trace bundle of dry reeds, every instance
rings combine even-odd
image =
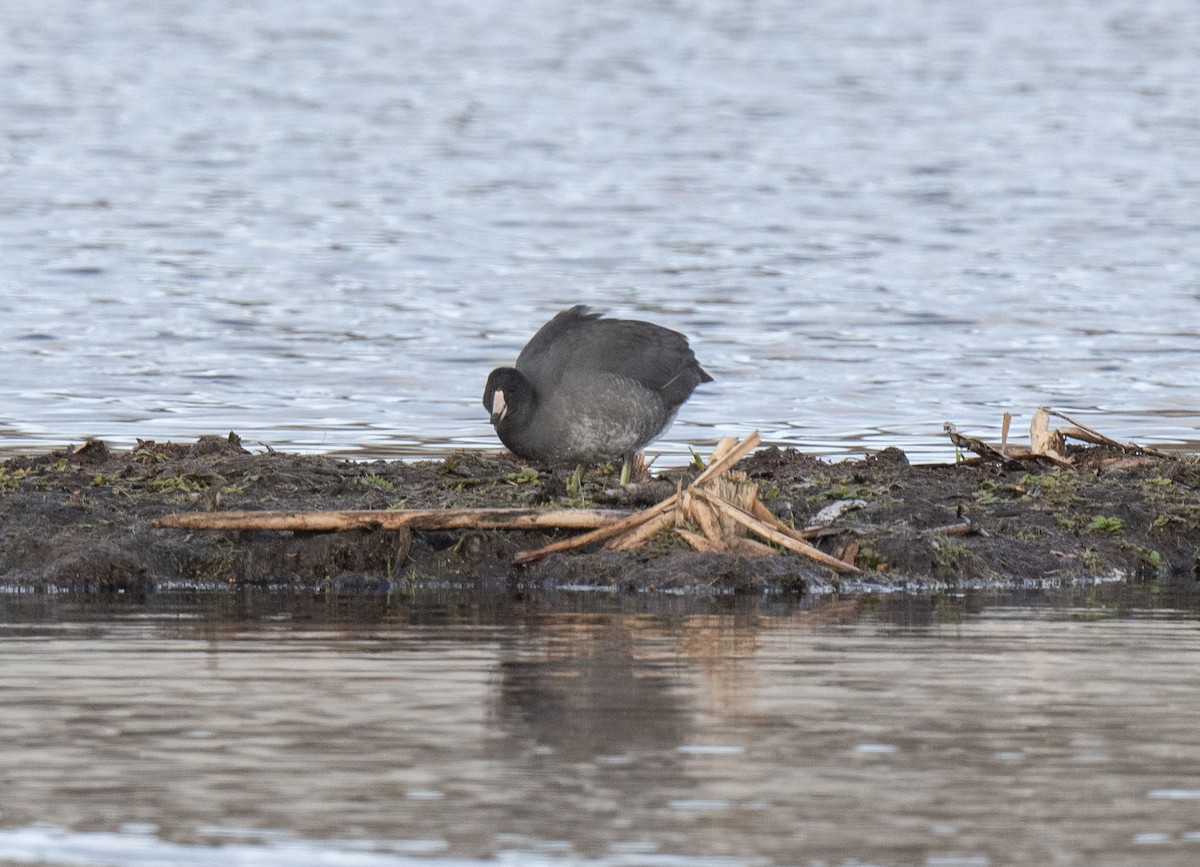
[[[754,556],[774,554],[779,551],[750,537],[751,533],[766,541],[792,551],[842,573],[858,572],[854,565],[822,552],[807,541],[807,531],[798,531],[784,524],[765,507],[757,497],[757,485],[741,473],[733,472],[731,468],[762,442],[755,431],[739,443],[735,438],[723,438],[714,450],[707,468],[686,487],[680,485],[676,493],[653,506],[593,531],[516,555],[515,563],[528,563],[552,553],[603,541],[609,550],[627,550],[640,547],[660,531],[671,529],[696,550],[713,553],[736,553]]]

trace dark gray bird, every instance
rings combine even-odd
[[[683,334],[643,321],[600,318],[601,314],[579,305],[563,311],[546,323],[525,346],[513,367],[500,367],[490,373],[482,400],[500,439],[512,452],[525,459],[549,463],[594,463],[631,456],[664,432],[697,385],[713,380],[699,365]]]

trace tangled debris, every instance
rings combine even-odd
[[[1115,440],[1057,411],[1041,406],[1032,417],[1030,428],[1030,443],[1028,447],[1008,444],[1008,436],[1012,419],[1011,413],[1006,412],[1003,417],[1000,447],[994,447],[978,439],[961,435],[954,424],[945,421],[943,429],[956,447],[974,452],[979,460],[1021,466],[1045,463],[1061,466],[1070,466],[1075,462],[1067,453],[1067,440],[1072,439],[1107,448],[1114,453],[1113,461],[1120,456],[1150,456],[1172,461],[1176,456],[1160,450]],[[1070,426],[1056,429],[1049,428],[1049,419],[1053,416],[1068,422]]]

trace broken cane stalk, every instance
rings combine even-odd
[[[519,552],[514,558],[514,564],[531,562],[552,553],[579,547],[595,542],[602,541],[632,529],[674,508],[678,500],[678,495],[672,495],[649,509],[629,515],[617,522],[578,536],[556,542],[534,550]]]
[[[841,573],[856,573],[860,571],[856,567],[823,552],[808,543],[796,539],[768,525],[741,509],[720,499],[707,498],[715,508],[767,540],[780,545]]]
[[[151,522],[154,527],[217,530],[337,531],[372,529],[397,529],[403,527],[425,530],[438,529],[535,529],[539,528],[586,529],[610,527],[629,517],[626,511],[565,509],[539,510],[492,508],[470,509],[390,510],[188,512],[164,516]]]

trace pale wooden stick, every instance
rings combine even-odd
[[[610,550],[619,551],[640,546],[660,531],[674,525],[676,510],[672,509],[656,517],[641,524],[622,535],[613,538],[604,546]]]
[[[413,528],[420,529],[524,529],[542,528],[587,529],[610,526],[629,517],[630,512],[615,510],[587,510],[571,509],[539,510],[492,508],[471,509],[296,511],[243,511],[178,513],[161,517],[151,522],[154,527],[219,530],[337,531],[344,530]]]
[[[676,528],[676,533],[682,537],[693,548],[698,551],[706,553],[721,553],[725,551],[722,546],[715,544],[703,535],[690,531],[679,528]]]
[[[971,522],[962,522],[960,523],[925,529],[923,533],[927,535],[978,535],[987,537],[989,534],[978,524]]]
[[[756,540],[745,537],[737,537],[733,548],[735,552],[747,556],[755,557],[768,556],[776,556],[779,552],[771,547]]]
[[[709,464],[719,461],[727,452],[737,444],[737,439],[733,437],[721,437],[714,448],[709,459]]]
[[[722,500],[710,498],[709,502],[716,508],[764,538],[829,567],[840,573],[856,573],[860,571],[852,565],[826,554],[808,543],[793,538],[769,526],[743,510]]]
[[[797,530],[787,525],[776,516],[760,501],[756,499],[751,503],[751,514],[768,525],[800,541],[806,541],[820,535],[826,528],[817,526],[808,527],[803,530]]]
[[[723,547],[725,543],[718,519],[711,506],[700,497],[690,497],[687,505],[688,513],[700,527],[704,536],[715,546],[719,549]]]
[[[617,522],[578,536],[552,543],[541,548],[519,552],[514,558],[515,565],[530,562],[549,554],[582,546],[616,536],[674,508],[679,500],[678,495],[673,495],[654,506],[628,516]]]
[[[740,443],[721,456],[718,460],[710,462],[709,467],[692,482],[692,486],[700,485],[708,480],[725,472],[761,443],[757,430],[748,436]]]
[[[1030,425],[1030,436],[1031,450],[1033,454],[1049,458],[1056,461],[1067,463],[1072,462],[1061,453],[1064,446],[1061,432],[1049,429],[1049,417],[1045,408],[1039,408],[1032,417]]]

